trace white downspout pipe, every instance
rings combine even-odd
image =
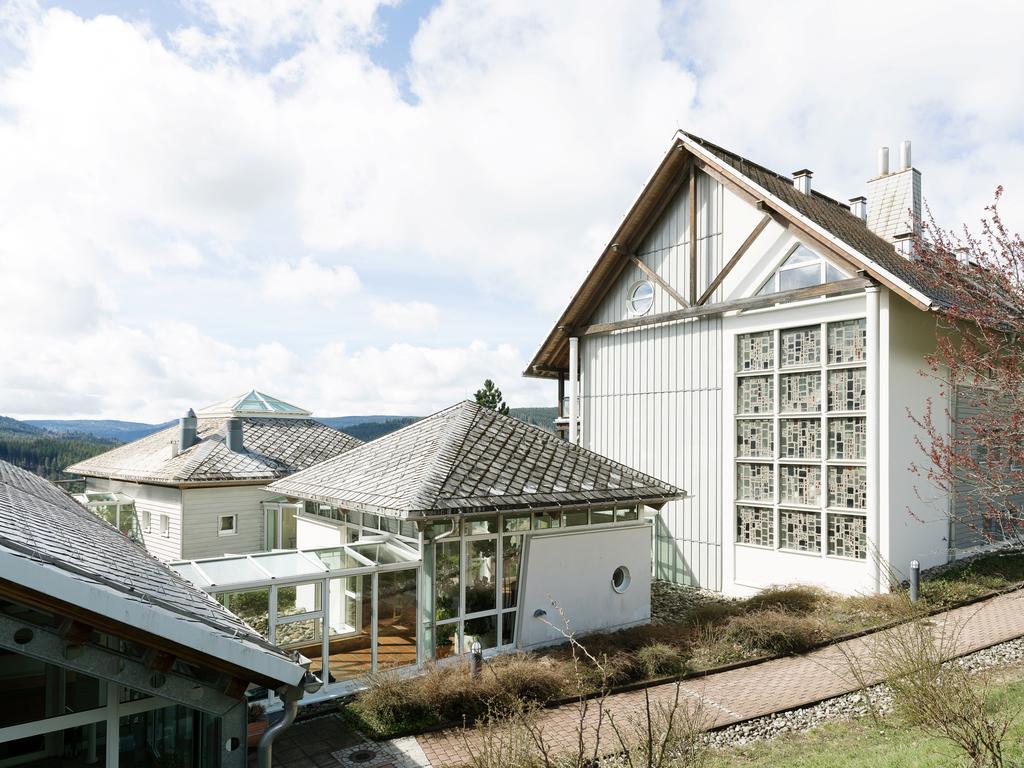
[[[579,375],[578,366],[578,337],[569,337],[569,412],[568,439],[571,444],[578,444],[579,389],[578,382]]]
[[[873,590],[877,593],[881,590],[882,553],[880,548],[881,534],[880,500],[879,485],[881,477],[880,466],[880,392],[879,388],[880,350],[879,337],[880,315],[880,290],[878,286],[870,286],[865,289],[866,301],[866,406],[867,430],[866,499],[868,556],[871,560]]]
[[[305,690],[300,686],[288,686],[282,693],[279,689],[278,693],[282,698],[284,706],[284,715],[283,719],[266,730],[260,740],[257,751],[257,762],[258,768],[271,768],[273,762],[272,755],[273,744],[277,737],[291,726],[297,714],[299,700],[303,697]]]

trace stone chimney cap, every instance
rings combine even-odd
[[[849,201],[850,203],[867,202],[867,197],[863,196],[858,196],[850,198]]]
[[[806,176],[810,176],[814,173],[809,169],[804,169],[794,171],[792,175],[796,178]]]

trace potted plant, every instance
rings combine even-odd
[[[248,708],[247,741],[247,747],[252,748],[258,746],[263,733],[267,730],[268,722],[265,707],[259,703],[251,703]]]

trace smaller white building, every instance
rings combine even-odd
[[[86,498],[105,492],[134,503],[139,532],[147,549],[164,561],[199,558],[295,546],[295,513],[299,506],[265,490],[267,483],[341,454],[362,443],[358,439],[313,420],[311,412],[256,390],[185,415],[178,424],[71,466],[65,471],[86,477]]]
[[[296,551],[174,563],[174,568],[261,630],[266,638],[283,649],[300,651],[327,683],[324,695],[344,693],[370,672],[416,665],[470,651],[477,642],[485,654],[561,641],[563,629],[579,633],[617,629],[649,621],[653,523],[648,512],[686,494],[675,487],[565,441],[552,433],[465,401],[327,461],[271,484],[268,490],[299,501]]]

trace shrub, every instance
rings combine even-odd
[[[719,624],[743,611],[744,603],[738,602],[708,602],[689,609],[685,615],[684,620],[687,624],[695,625]]]
[[[360,694],[352,706],[357,715],[368,725],[379,733],[385,734],[416,727],[430,721],[430,711],[423,699],[420,685],[415,681],[402,679],[394,673],[381,673],[371,676],[369,687]]]
[[[536,703],[542,705],[556,698],[563,693],[567,685],[567,680],[562,670],[551,663],[521,655],[515,655],[503,659],[499,662],[490,664],[484,673],[483,692],[489,711],[510,711],[519,707],[525,702]]]
[[[686,669],[686,659],[678,649],[662,643],[653,643],[637,651],[636,658],[646,678],[654,678],[682,674]]]
[[[741,602],[741,609],[747,611],[777,610],[789,613],[802,614],[810,613],[822,603],[828,596],[824,591],[816,587],[800,585],[768,587],[757,594]]]
[[[772,609],[753,612],[731,618],[725,628],[725,637],[751,652],[759,651],[784,654],[805,652],[826,638],[826,634],[821,623],[812,617],[797,615],[777,609]]]
[[[427,668],[421,677],[408,681],[408,685],[418,685],[423,704],[431,710],[438,719],[444,721],[461,719],[465,715],[471,717],[478,715],[485,709],[481,687],[472,678],[468,668],[465,664],[456,663],[443,666],[433,665]]]

